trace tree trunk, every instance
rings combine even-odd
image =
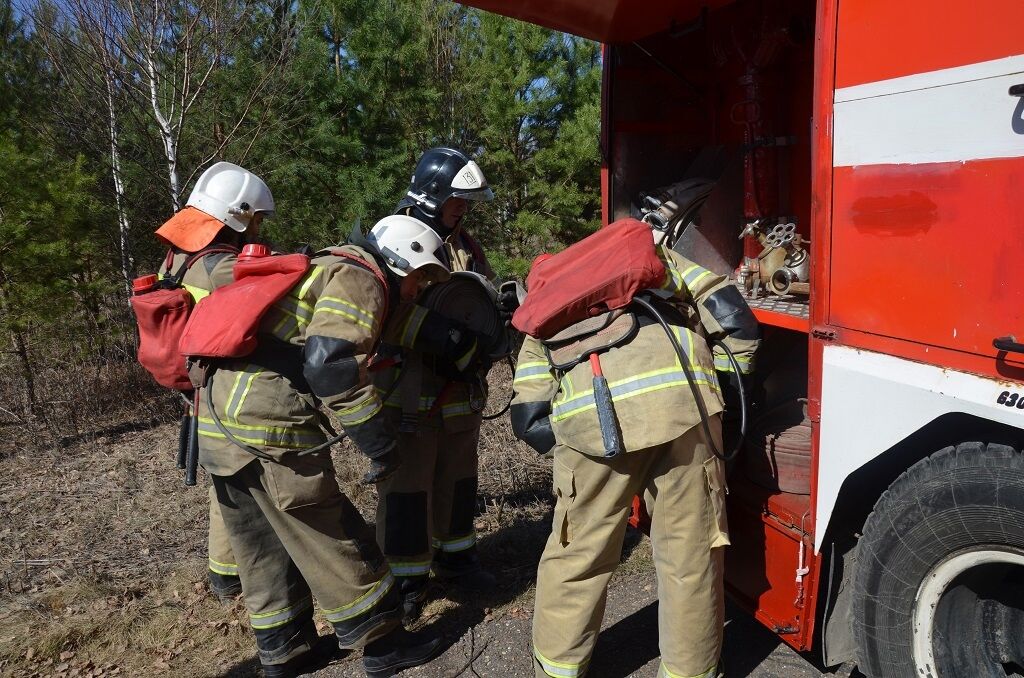
[[[23,414],[35,416],[39,413],[39,408],[33,372],[26,339],[22,331],[11,326],[9,331],[14,348],[14,352],[17,356],[25,384],[25,395],[28,407],[23,409]],[[10,317],[11,311],[7,296],[7,290],[0,284],[0,310],[6,316]],[[2,270],[0,270],[0,283],[2,283],[5,278]]]
[[[132,291],[132,280],[134,269],[134,262],[131,254],[129,236],[130,228],[125,208],[124,186],[121,169],[119,140],[117,129],[114,102],[112,75],[108,69],[104,76],[107,95],[111,169],[115,196],[115,203],[119,227],[119,250],[122,276],[126,292],[130,298]]]
[[[146,66],[149,78],[150,99],[155,119],[159,127],[167,166],[170,194],[173,211],[177,212],[180,208],[180,193],[179,178],[177,168],[177,141],[175,131],[168,117],[164,115],[159,102],[157,90],[157,78],[155,65],[151,54],[147,54],[146,59]]]

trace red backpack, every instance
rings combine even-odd
[[[260,322],[268,310],[288,293],[303,278],[310,266],[310,258],[303,254],[289,254],[268,256],[237,262],[234,268],[235,281],[217,289],[199,303],[189,319],[176,348],[182,361],[186,358],[241,358],[253,352],[257,348]]]
[[[193,388],[188,376],[185,361],[178,352],[178,344],[183,334],[194,305],[193,296],[184,287],[182,281],[190,267],[205,255],[215,253],[239,253],[236,248],[228,246],[213,246],[189,256],[177,271],[160,280],[155,274],[138,277],[133,282],[133,295],[130,302],[136,317],[139,334],[138,362],[163,386],[182,391],[187,391]],[[169,250],[166,267],[169,271],[174,252]]]
[[[543,340],[582,320],[627,306],[637,293],[645,289],[659,288],[664,281],[666,271],[653,243],[650,226],[635,219],[627,218],[612,223],[555,255],[536,258],[527,278],[527,296],[511,318],[513,326],[526,334]]]

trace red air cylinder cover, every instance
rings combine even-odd
[[[260,258],[270,256],[270,249],[266,244],[253,243],[244,245],[238,259],[240,261],[247,261],[251,259]]]
[[[156,285],[158,281],[158,276],[154,274],[149,274],[147,275],[139,276],[133,280],[132,287],[134,295],[142,294],[151,291]]]

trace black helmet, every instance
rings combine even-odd
[[[478,201],[491,201],[494,196],[479,166],[460,151],[451,148],[441,147],[431,149],[425,152],[418,162],[405,197],[399,202],[398,211],[414,206],[428,217],[435,218],[439,216],[443,204],[452,197]]]

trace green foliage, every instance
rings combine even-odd
[[[275,194],[279,214],[265,230],[283,248],[306,242],[319,246],[344,240],[357,217],[365,226],[390,213],[404,192],[417,157],[432,145],[454,145],[477,159],[495,190],[496,201],[474,207],[466,226],[479,237],[500,274],[523,276],[536,253],[563,247],[596,227],[599,219],[599,118],[600,52],[594,43],[441,0],[159,0],[144,7],[126,0],[57,2],[30,0],[14,12],[10,0],[0,2],[0,217],[0,269],[8,307],[3,326],[27,330],[59,321],[101,327],[101,318],[125,318],[124,277],[154,269],[162,249],[150,233],[171,214],[167,164],[142,61],[144,29],[124,30],[122,42],[98,42],[75,11],[85,7],[123,23],[130,7],[162,17],[152,58],[164,74],[156,92],[166,110],[188,88],[197,93],[178,138],[177,162],[183,200],[201,170],[220,158],[251,168],[265,178]],[[119,138],[123,209],[117,213],[110,123]],[[219,28],[209,17],[232,17]]]

